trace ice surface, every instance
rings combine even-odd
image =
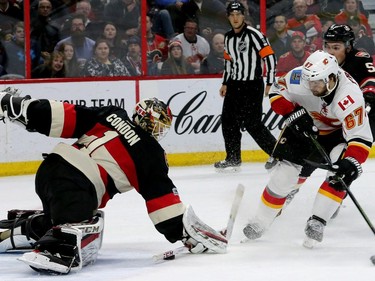
[[[261,194],[269,177],[262,163],[248,163],[242,165],[242,172],[235,174],[217,174],[211,166],[181,167],[172,167],[170,173],[183,201],[192,205],[197,215],[213,227],[220,229],[226,224],[237,183],[243,183],[246,188],[227,254],[205,254],[201,255],[183,254],[174,260],[155,263],[151,257],[155,254],[180,246],[180,243],[170,244],[154,228],[146,213],[146,208],[142,198],[134,191],[115,196],[109,203],[105,210],[105,219],[104,242],[96,263],[83,269],[78,273],[73,273],[66,276],[47,276],[38,274],[16,259],[21,253],[0,254],[0,281],[15,280],[98,280],[175,281],[207,280],[286,281],[319,281],[323,280],[358,281],[375,280],[375,267],[369,260],[375,253],[375,237],[348,196],[337,218],[326,227],[324,241],[311,250],[302,247],[305,223],[310,214],[316,192],[325,175],[325,171],[316,171],[305,184],[285,211],[274,223],[269,231],[261,239],[244,244],[239,243],[243,238],[242,229],[248,219],[255,211]],[[0,178],[0,218],[5,218],[7,210],[15,208],[28,209],[42,208],[34,190],[34,176],[19,176]],[[375,160],[369,160],[364,166],[364,173],[352,186],[352,191],[370,219],[375,223]]]

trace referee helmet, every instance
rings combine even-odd
[[[232,1],[234,2],[230,2],[227,7],[227,15],[229,16],[230,13],[234,11],[239,11],[243,14],[244,14],[245,8],[242,3],[241,3],[237,1]]]

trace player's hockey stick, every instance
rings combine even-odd
[[[335,172],[332,161],[328,155],[325,150],[320,144],[314,137],[310,135],[310,138],[317,149],[327,163],[328,164],[323,164],[317,163],[307,160],[305,160],[307,163],[318,168],[320,168]],[[370,228],[374,235],[375,235],[375,229],[373,225],[355,197],[354,195],[341,177],[337,177],[337,178],[353,202],[364,219]]]
[[[229,241],[232,235],[233,230],[238,211],[241,201],[243,197],[245,187],[241,184],[240,183],[237,187],[235,196],[233,201],[226,228],[225,228],[219,232],[226,237],[228,241]]]
[[[237,187],[234,199],[232,205],[229,217],[226,228],[225,228],[219,232],[226,237],[228,242],[231,237],[233,230],[234,224],[238,211],[244,192],[244,187],[241,183]],[[176,248],[153,256],[153,260],[156,262],[164,260],[171,260],[175,258],[175,256],[188,251],[188,248],[184,246],[181,246]]]

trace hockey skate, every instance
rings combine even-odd
[[[318,242],[322,242],[324,230],[326,223],[324,220],[318,217],[314,216],[312,216],[307,222],[305,229],[305,232],[306,236],[304,242],[303,241],[303,246],[307,248],[313,248],[317,243]]]
[[[247,239],[252,240],[254,240],[260,238],[264,233],[266,229],[265,228],[262,224],[262,223],[255,221],[251,221],[244,227],[243,232]]]
[[[214,165],[215,168],[217,172],[223,173],[238,172],[240,171],[241,161],[239,160],[235,161],[221,160],[223,161],[216,162]]]

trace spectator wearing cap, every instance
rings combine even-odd
[[[163,62],[160,73],[162,75],[179,75],[194,74],[194,70],[191,66],[191,65],[187,63],[185,56],[183,55],[183,51],[182,44],[180,41],[176,40],[170,43],[168,47],[169,51],[169,56],[167,60]]]
[[[128,70],[130,74],[130,76],[138,76],[142,75],[142,66],[141,53],[140,38],[137,36],[133,36],[129,38],[127,42],[127,46],[128,50],[126,55],[122,60]]]
[[[307,58],[311,53],[305,50],[306,40],[305,36],[301,31],[296,31],[292,34],[291,45],[291,50],[280,57],[276,69],[276,75],[281,76],[285,74],[294,68],[303,64]]]
[[[172,41],[180,41],[182,45],[183,52],[188,62],[193,68],[196,74],[200,74],[200,65],[202,60],[209,54],[210,50],[210,46],[207,40],[203,37],[197,34],[198,32],[198,25],[196,21],[189,19],[185,23],[184,28],[184,32],[176,36]]]

